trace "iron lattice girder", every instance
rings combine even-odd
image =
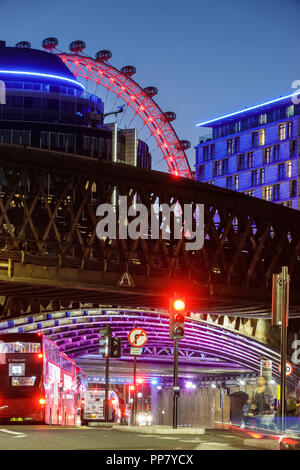
[[[18,297],[18,289],[24,289],[24,296],[32,296],[34,287],[36,296],[52,299],[68,298],[78,301],[92,299],[99,302],[111,295],[111,303],[119,305],[140,305],[162,307],[167,305],[168,290],[184,289],[191,294],[194,304],[190,307],[197,310],[208,298],[223,297],[227,302],[234,297],[257,302],[270,301],[271,276],[283,265],[288,265],[291,276],[291,300],[295,303],[299,302],[300,267],[300,213],[294,210],[209,185],[127,165],[116,164],[91,158],[1,144],[0,149],[0,168],[3,179],[0,194],[0,282],[0,291]],[[156,200],[170,205],[179,200],[180,204],[201,203],[205,204],[205,241],[203,250],[186,252],[184,240],[99,240],[96,235],[96,208],[101,203],[110,203],[114,190],[132,200],[135,195],[148,207]],[[117,286],[120,275],[128,270],[137,286],[133,289]]]
[[[165,119],[164,113],[150,96],[131,78],[106,62],[99,62],[92,58],[75,54],[60,53],[59,55],[62,60],[70,69],[74,75],[103,86],[110,90],[123,100],[134,110],[135,114],[140,116],[144,123],[149,129],[162,152],[170,173],[180,176],[191,178],[192,174],[190,168],[187,158],[176,133],[169,121]]]

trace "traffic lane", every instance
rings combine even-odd
[[[223,433],[210,431],[205,434],[200,436],[186,435],[149,435],[126,432],[114,431],[109,428],[104,429],[83,427],[76,428],[24,425],[14,425],[12,426],[0,426],[0,450],[115,450],[224,450],[241,450],[247,448],[243,446],[242,439],[228,433]]]

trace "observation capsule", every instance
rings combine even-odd
[[[173,112],[169,111],[164,113],[163,114],[163,115],[161,119],[162,121],[166,122],[170,122],[175,120],[176,118],[176,114]]]
[[[83,50],[86,46],[85,42],[80,40],[77,40],[70,43],[69,48],[71,52],[79,52]]]
[[[126,75],[130,77],[136,73],[136,68],[134,66],[128,65],[129,66],[125,66],[120,69],[121,72]]]
[[[20,48],[30,49],[31,47],[31,43],[27,41],[20,41],[22,42],[18,42],[15,46],[15,47]]]
[[[96,61],[100,62],[104,62],[109,60],[110,58],[111,60],[112,55],[111,51],[107,50],[101,50],[95,54],[95,57]]]
[[[50,38],[45,38],[42,42],[42,47],[47,50],[50,50],[55,48],[58,44],[58,39],[53,37],[48,37]]]
[[[156,87],[152,86],[147,86],[149,87],[144,88],[144,92],[145,92],[147,96],[151,97],[155,96],[158,92],[158,89]]]
[[[184,150],[182,151],[188,150],[191,146],[191,142],[187,140],[180,140],[178,145],[176,146],[177,150]]]

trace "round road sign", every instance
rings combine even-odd
[[[293,371],[293,367],[291,363],[290,362],[286,362],[286,375],[287,377],[291,375]],[[278,367],[278,371],[280,375],[281,373],[281,362]]]
[[[148,336],[145,330],[141,328],[134,328],[129,332],[128,337],[129,342],[132,347],[143,347],[147,343],[148,337]]]

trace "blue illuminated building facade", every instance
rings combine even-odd
[[[248,195],[285,205],[300,210],[299,192],[299,163],[300,106],[296,95],[290,95],[199,124],[197,126],[211,128],[211,134],[200,137],[199,143],[196,147],[196,180],[212,184],[236,191],[243,192]]]
[[[0,105],[0,143],[4,143],[29,146],[110,160],[121,163],[126,163],[147,168],[151,168],[151,156],[147,145],[137,138],[136,129],[118,129],[115,123],[104,124],[104,105],[101,99],[93,94],[86,92],[83,85],[75,79],[72,73],[57,55],[27,47],[7,47],[4,41],[0,41],[0,80],[5,83],[6,95],[6,102]]]

